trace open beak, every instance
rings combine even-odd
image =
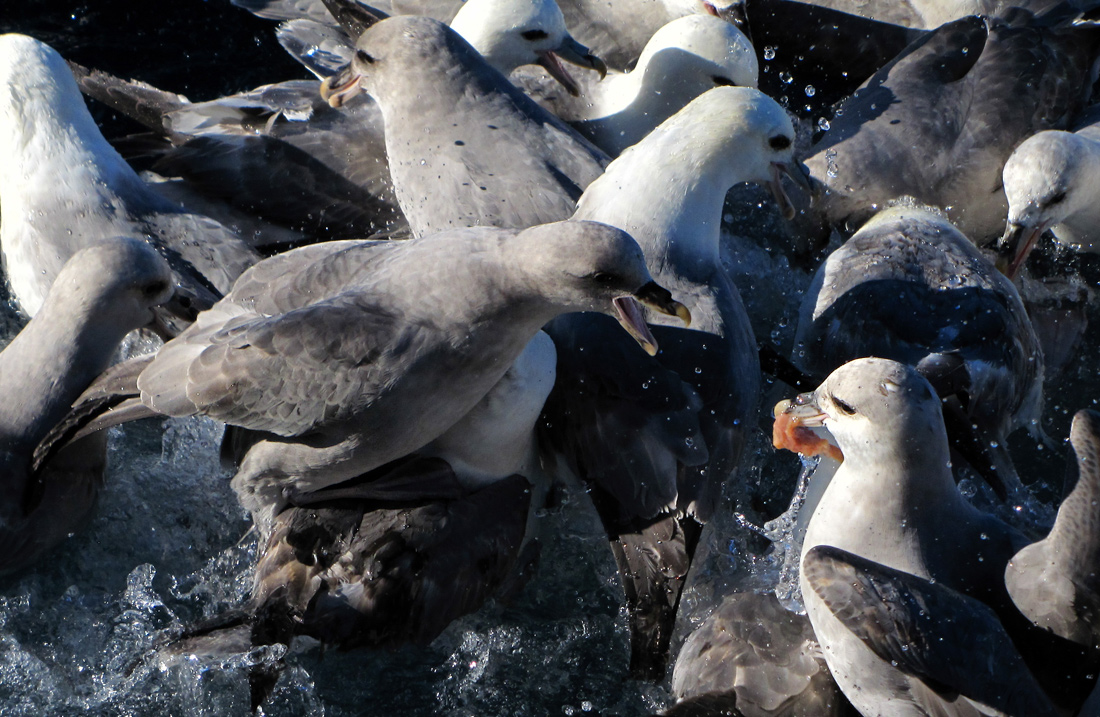
[[[576,82],[563,66],[562,61],[597,71],[602,79],[607,75],[607,68],[604,62],[570,36],[566,35],[560,47],[555,51],[548,50],[537,52],[539,64],[572,95],[577,97],[580,93],[580,89]]]
[[[355,71],[350,63],[324,80],[320,87],[320,95],[331,107],[338,108],[362,91],[359,81],[361,76]]]
[[[780,401],[773,410],[775,420],[773,426],[773,446],[780,449],[786,449],[807,456],[824,455],[838,462],[843,462],[843,455],[838,446],[828,438],[824,437],[812,429],[823,428],[827,416],[816,403],[815,392],[800,394],[794,399]]]
[[[807,169],[799,162],[793,161],[791,162],[771,162],[771,179],[768,183],[768,187],[779,207],[782,214],[788,221],[794,218],[797,210],[784,189],[782,177],[787,176],[812,198],[814,193]]]
[[[1041,222],[1037,226],[1031,227],[1009,221],[1004,234],[998,243],[998,249],[997,268],[1011,280],[1014,280],[1036,243],[1038,239],[1047,228],[1047,223]]]
[[[619,322],[630,335],[634,337],[646,352],[651,356],[656,355],[658,348],[656,340],[647,326],[642,308],[643,305],[659,313],[680,318],[686,326],[690,326],[691,318],[689,310],[682,304],[674,300],[666,289],[651,281],[644,285],[632,296],[620,296],[612,300]]]

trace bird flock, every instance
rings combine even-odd
[[[139,665],[165,673],[182,663],[234,675],[244,711],[302,713],[285,694],[309,647],[380,650],[439,643],[457,621],[543,593],[562,545],[553,516],[575,509],[600,527],[581,542],[585,553],[606,558],[626,653],[598,647],[629,679],[614,687],[664,715],[960,717],[1100,716],[1100,413],[1088,409],[1100,396],[1075,395],[1070,435],[1049,435],[1049,394],[1087,356],[1096,295],[1091,256],[1099,251],[1100,119],[1091,91],[1100,68],[1100,2],[1081,0],[738,1],[422,0],[231,0],[272,23],[279,42],[311,75],[204,102],[72,61],[30,35],[0,34],[0,254],[11,304],[25,323],[0,354],[0,569],[13,584],[50,566],[94,517],[134,433],[108,429],[151,417],[170,432],[199,416],[220,426],[218,440],[185,444],[183,462],[220,459],[254,548],[232,571],[237,593],[210,598],[200,614],[165,622],[113,658],[123,691]],[[134,119],[143,132],[105,140],[83,96]],[[155,608],[150,570],[134,568],[125,600]],[[200,574],[186,595],[215,595],[219,582]]]

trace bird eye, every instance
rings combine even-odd
[[[375,60],[373,57],[363,50],[358,50],[356,53],[356,58],[363,63],[368,64],[372,64]]]
[[[736,84],[733,80],[717,75],[713,75],[712,79],[715,86],[736,86]]]
[[[791,139],[783,135],[777,135],[769,138],[769,144],[771,148],[778,150],[786,149],[791,146]]]
[[[168,283],[164,281],[156,281],[145,286],[142,290],[145,295],[150,297],[162,293],[168,289]]]
[[[1061,192],[1051,197],[1048,201],[1048,205],[1054,205],[1060,203],[1066,199],[1066,192]]]
[[[544,39],[548,37],[548,33],[542,30],[536,29],[521,32],[522,37],[527,40],[532,41]]]
[[[592,274],[591,274],[589,278],[598,283],[608,285],[616,282],[616,277],[611,274],[603,272],[597,272]]]
[[[841,412],[847,415],[852,415],[856,413],[855,408],[832,395],[831,399]]]

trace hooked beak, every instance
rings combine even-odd
[[[824,455],[838,462],[843,462],[843,455],[838,446],[828,439],[820,436],[811,429],[823,427],[827,416],[816,403],[816,393],[811,392],[800,394],[793,399],[780,401],[773,410],[775,421],[773,425],[773,446],[780,449],[786,449],[807,456]]]
[[[814,391],[799,394],[794,398],[779,401],[773,409],[773,417],[777,418],[781,415],[786,415],[798,420],[800,425],[811,428],[824,426],[824,421],[827,416],[816,404]]]
[[[612,302],[620,323],[629,334],[634,337],[646,352],[653,357],[659,349],[657,343],[646,323],[642,305],[660,313],[680,318],[686,326],[690,326],[691,318],[689,310],[683,305],[673,299],[668,291],[651,280],[632,295],[616,297]]]
[[[590,53],[589,49],[567,34],[559,48],[555,51],[548,50],[536,52],[539,58],[537,63],[541,66],[572,95],[577,97],[580,93],[580,89],[576,82],[559,61],[564,61],[580,67],[588,68],[599,72],[601,80],[606,77],[607,67],[601,59]]]
[[[998,244],[998,257],[996,263],[997,268],[1011,280],[1014,280],[1041,235],[1047,229],[1047,223],[1042,222],[1032,227],[1010,221],[1006,224],[1006,229]]]
[[[771,167],[772,176],[768,186],[784,218],[789,221],[795,217],[796,208],[784,188],[782,179],[784,175],[792,179],[794,183],[813,198],[815,193],[807,170],[801,162],[793,160],[789,162],[772,162]]]
[[[198,298],[184,287],[177,285],[173,294],[162,303],[153,309],[154,319],[148,328],[157,334],[166,341],[178,335],[196,320],[202,304]]]
[[[352,67],[350,63],[323,81],[320,87],[321,98],[334,108],[338,108],[362,91],[359,81],[361,76]]]

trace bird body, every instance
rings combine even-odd
[[[615,309],[632,295],[664,311],[687,312],[651,281],[638,245],[624,232],[590,222],[566,222],[517,232],[487,228],[456,230],[409,242],[336,242],[309,246],[265,260],[243,275],[228,295],[162,350],[136,378],[137,396],[125,406],[139,417],[152,413],[179,416],[202,414],[257,434],[241,460],[233,486],[264,531],[291,494],[312,492],[344,481],[411,453],[440,436],[466,414],[496,385],[542,325],[563,311],[592,310],[622,312],[624,324],[647,346],[655,346],[636,309]]]
[[[168,264],[140,239],[114,237],[80,251],[63,267],[37,314],[0,354],[0,395],[6,397],[0,415],[0,481],[4,497],[0,505],[0,570],[11,570],[29,564],[83,525],[90,513],[102,483],[106,446],[102,436],[92,436],[60,453],[38,471],[32,470],[32,457],[38,443],[69,410],[72,403],[109,364],[126,333],[153,322],[152,308],[172,296],[172,277]]]
[[[953,483],[947,439],[938,398],[929,383],[914,369],[890,360],[867,358],[853,361],[834,371],[812,395],[778,406],[776,411],[801,416],[805,426],[825,425],[839,446],[844,458],[821,498],[807,527],[801,553],[803,559],[818,546],[829,546],[901,572],[937,583],[992,607],[1020,649],[1031,670],[1051,666],[1038,656],[1035,640],[1046,636],[1021,618],[1005,584],[1005,571],[1010,559],[1029,542],[1021,533],[967,503]],[[918,715],[967,715],[990,714],[969,699],[966,685],[953,686],[961,696],[953,700],[937,692],[938,686],[882,658],[842,623],[802,575],[801,582],[806,608],[833,675],[846,695],[863,714]],[[1010,694],[1013,675],[981,671],[967,677],[974,682],[973,696],[995,693]],[[1078,676],[1068,682],[1074,694],[1049,694],[1055,701],[1073,704],[1091,689],[1091,679]],[[1041,682],[1054,673],[1064,678],[1071,660],[1080,660],[1064,642],[1054,642],[1063,662],[1050,673],[1034,674]],[[967,645],[944,646],[943,660],[952,652],[966,652]]]
[[[205,216],[194,214],[160,197],[145,184],[100,135],[63,60],[54,50],[32,38],[13,34],[0,37],[0,84],[8,87],[0,108],[0,150],[9,163],[0,178],[0,199],[3,203],[0,238],[8,280],[21,307],[31,316],[40,308],[50,285],[67,259],[81,248],[118,235],[142,235],[167,254],[185,289],[196,297],[198,305],[207,305],[259,256],[228,228]]]

